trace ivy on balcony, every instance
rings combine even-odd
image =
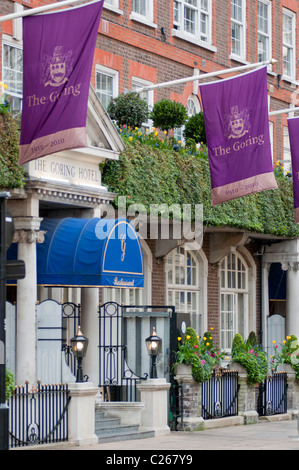
[[[179,142],[171,142],[165,137],[161,139],[158,132],[144,133],[138,129],[132,130],[122,127],[121,132],[127,148],[122,153],[118,161],[108,161],[103,168],[103,182],[109,190],[127,198],[127,204],[137,203],[144,205],[150,214],[150,204],[166,204],[170,206],[174,204],[188,204],[193,207],[197,204],[203,204],[203,219],[204,225],[219,227],[228,226],[243,230],[286,237],[295,237],[299,235],[299,228],[294,222],[294,216],[292,178],[284,175],[281,169],[276,168],[275,173],[278,184],[278,189],[265,191],[240,198],[211,208],[211,187],[207,148],[203,144],[198,150],[194,142],[183,148]],[[117,208],[117,197],[114,202]]]

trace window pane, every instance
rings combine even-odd
[[[242,0],[232,0],[231,3],[231,17],[235,20],[242,22]]]
[[[184,24],[185,31],[191,34],[195,34],[195,22],[196,14],[195,10],[185,7]]]
[[[98,72],[96,75],[96,93],[105,109],[107,109],[109,103],[113,96],[113,77]]]
[[[146,0],[133,0],[133,8],[132,6],[133,11],[141,15],[146,16]]]

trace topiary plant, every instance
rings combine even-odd
[[[201,143],[206,144],[206,136],[204,118],[203,112],[200,112],[190,117],[185,124],[185,128],[183,133],[186,140],[188,139],[192,139],[197,143]]]
[[[232,344],[232,355],[234,355],[234,354],[237,350],[244,349],[244,342],[242,336],[240,334],[236,334],[234,337]]]
[[[156,102],[150,115],[150,117],[153,121],[154,126],[162,130],[167,132],[171,129],[178,128],[185,124],[187,119],[187,115],[185,107],[180,103],[167,99],[163,99],[157,102]]]
[[[139,127],[148,119],[148,106],[146,101],[140,98],[139,94],[134,92],[130,92],[125,94],[121,94],[117,97],[111,100],[107,108],[107,111],[111,119],[116,121],[118,126],[122,126],[124,125],[132,127],[132,128]]]
[[[14,375],[7,369],[5,371],[5,375],[6,401],[8,401],[12,394],[15,389],[14,379]]]

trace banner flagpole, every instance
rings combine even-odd
[[[191,77],[184,78],[162,83],[143,87],[139,87],[131,91],[139,93],[146,91],[150,91],[152,90],[175,85],[178,85],[182,83],[186,83],[192,81],[197,81],[208,78],[222,75],[241,71],[246,70],[252,68],[256,68],[276,63],[277,61],[276,59],[272,59],[267,61],[250,64],[245,65],[237,67],[220,70],[214,72],[198,75],[194,75]]]
[[[3,16],[0,17],[0,23],[6,21],[7,21],[21,17],[29,16],[45,12],[51,10],[59,8],[77,3],[82,2],[82,0],[63,0],[65,1],[58,2],[54,4],[51,4],[26,10],[17,12]],[[86,2],[82,4],[92,3],[96,3],[94,2]],[[98,1],[100,0],[95,0]]]
[[[269,116],[272,116],[281,114],[285,114],[294,112],[298,112],[299,111],[299,107],[295,107],[293,108],[289,108],[273,111],[269,112]]]

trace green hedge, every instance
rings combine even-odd
[[[152,204],[203,204],[204,225],[217,226],[229,226],[245,230],[281,236],[294,237],[299,235],[299,228],[294,222],[292,178],[283,176],[279,171],[276,176],[279,189],[265,191],[237,199],[211,208],[211,190],[209,166],[206,146],[194,155],[190,153],[188,149],[176,151],[153,144],[149,145],[133,137],[126,139],[126,148],[121,155],[119,161],[108,161],[103,170],[103,183],[108,186],[109,190],[116,193],[120,196],[126,196],[128,205],[132,203],[140,203],[147,207],[148,213]],[[114,203],[117,207],[117,197]]]
[[[20,136],[18,124],[11,114],[10,112],[6,114],[0,114],[0,188],[10,189],[24,187],[25,181],[24,168],[19,166],[18,165],[19,142]]]

